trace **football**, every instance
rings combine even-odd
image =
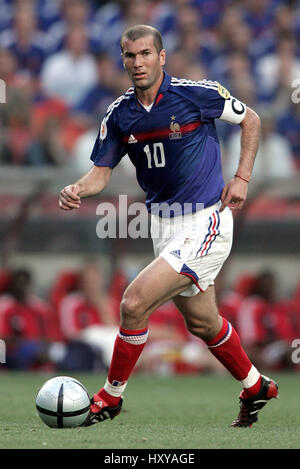
[[[36,398],[36,407],[39,416],[44,423],[50,427],[57,428],[77,427],[83,424],[88,415],[90,406],[90,399],[86,388],[77,380],[71,377],[63,376],[59,376],[46,381],[40,389]]]

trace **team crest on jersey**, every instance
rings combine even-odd
[[[104,118],[101,123],[100,132],[100,140],[102,141],[106,138],[107,134],[107,125],[105,119],[106,118]]]
[[[226,98],[226,100],[230,98],[230,94],[228,90],[224,87],[222,85],[218,84],[218,92],[225,100]]]
[[[170,127],[171,133],[169,134],[169,138],[172,139],[177,139],[182,137],[182,135],[180,131],[180,126],[176,121],[175,123],[176,116],[173,115],[171,118],[171,122]]]

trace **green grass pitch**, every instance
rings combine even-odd
[[[106,421],[88,428],[58,429],[48,428],[39,418],[35,409],[35,397],[42,384],[53,375],[1,372],[0,377],[0,449],[171,449],[295,449],[300,447],[299,418],[300,375],[293,373],[272,374],[279,384],[280,397],[271,401],[260,413],[258,422],[250,428],[239,429],[230,427],[231,421],[238,415],[238,396],[241,389],[239,383],[229,376],[206,375],[165,377],[134,375],[127,386],[123,407],[124,411],[112,421]],[[91,396],[104,382],[106,376],[75,374],[71,374],[85,384]]]

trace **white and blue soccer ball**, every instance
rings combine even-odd
[[[86,388],[77,380],[71,377],[65,376],[59,376],[46,381],[40,389],[36,398],[36,408],[39,416],[44,423],[50,427],[57,428],[76,427],[82,425],[88,416],[90,407],[90,399]]]

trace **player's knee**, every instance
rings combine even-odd
[[[144,305],[142,299],[139,295],[133,294],[124,294],[121,303],[120,307],[121,317],[122,323],[125,325],[139,323],[142,318],[144,314]]]
[[[215,324],[210,321],[203,320],[203,321],[192,322],[187,322],[187,328],[191,334],[195,335],[195,336],[200,338],[205,341],[210,340],[215,337],[216,333],[216,328]]]

